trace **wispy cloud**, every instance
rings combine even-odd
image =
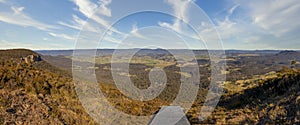
[[[87,21],[80,18],[76,15],[72,15],[72,20],[70,22],[66,22],[60,21],[57,23],[63,26],[71,28],[77,30],[82,30],[83,26],[84,26],[85,29],[84,30],[92,32],[98,32],[98,29],[90,24],[86,22]]]
[[[47,47],[39,45],[39,44],[31,42],[32,43],[21,41],[12,41],[4,40],[0,40],[0,48],[3,49],[8,49],[23,48],[36,50],[40,50],[53,49],[57,47],[55,46],[54,46],[50,44]]]
[[[105,20],[108,18],[112,16],[111,10],[108,6],[111,2],[111,0],[100,0],[96,2],[91,0],[73,0],[73,3],[77,6],[76,10],[85,16],[85,18],[89,20],[87,21],[75,15],[73,15],[73,20],[69,22],[61,22],[63,21],[57,22],[61,25],[78,30],[82,30],[82,34],[84,32],[90,32],[89,34],[89,38],[82,36],[81,41],[91,42],[90,38],[93,37],[98,38],[100,33],[101,34],[108,30],[107,33],[103,40],[106,42],[115,43],[115,44],[119,44],[121,40],[127,36],[127,34],[120,31],[113,27],[111,27],[109,20]],[[95,36],[91,36],[91,34],[95,34]]]
[[[201,13],[191,11],[195,0],[162,0],[158,6],[165,7],[176,17],[171,20],[168,18],[162,17],[156,20],[155,26],[160,26],[169,30],[176,31],[181,37],[186,38],[188,42],[205,41],[204,39],[198,37],[191,28],[185,23],[196,24],[192,27],[201,30],[200,35],[203,35],[206,41],[218,41],[217,36],[212,34],[217,30],[222,38],[225,47],[230,49],[235,48],[250,49],[246,47],[251,47],[256,49],[275,48],[299,48],[300,16],[298,16],[300,11],[300,2],[296,0],[226,0],[216,4],[212,2],[203,2],[203,8],[212,19],[213,23],[203,20],[195,22],[188,19],[194,17],[193,13],[201,18]],[[49,44],[56,43],[62,46],[70,44],[68,41],[74,41],[76,38],[69,34],[74,34],[81,30],[83,34],[81,40],[85,40],[84,44],[86,43],[99,42],[99,35],[103,34],[107,29],[111,28],[112,21],[121,13],[113,13],[125,9],[123,3],[115,2],[111,0],[69,0],[72,1],[61,5],[63,10],[61,13],[50,9],[40,10],[39,7],[29,7],[27,3],[15,1],[4,0],[0,0],[0,22],[3,24],[0,36],[7,41],[1,41],[1,47],[8,46],[14,46],[19,47],[24,46],[32,49],[34,47],[21,42],[27,37],[28,41],[35,40],[39,42],[44,42],[44,44],[38,44],[46,48],[45,43],[49,40]],[[130,22],[123,22],[119,25],[114,25],[115,27],[108,31],[103,41],[108,43],[104,46],[112,46],[118,44],[131,33],[131,38],[135,38],[136,41],[146,41],[150,44],[151,39],[149,35],[138,29],[152,24],[145,22],[138,22],[132,26]],[[29,4],[31,6],[41,6],[39,2]],[[145,16],[143,18],[151,20],[156,18]],[[147,8],[146,5],[139,4],[138,6],[142,8]],[[55,2],[47,1],[51,4],[59,4]],[[46,14],[48,18],[41,18]],[[129,26],[120,26],[125,23]],[[26,34],[26,37],[16,37],[21,36]],[[64,16],[61,18],[56,18],[59,16]],[[21,27],[31,27],[29,28],[19,28]],[[202,2],[195,2],[197,4]],[[56,19],[62,19],[59,21]]]
[[[89,18],[106,27],[109,27],[109,22],[103,19],[101,16],[111,16],[111,10],[106,6],[109,5],[111,2],[111,0],[101,0],[97,3],[95,3],[89,0],[73,0],[74,4],[78,7],[78,11],[84,15],[88,18]]]
[[[264,1],[256,0],[253,1],[237,0],[234,6],[227,10],[227,15],[223,18],[218,18],[214,19],[215,23],[215,27],[219,33],[223,41],[226,48],[247,49],[261,48],[270,49],[275,48],[279,48],[283,47],[284,41],[294,44],[300,37],[295,37],[300,31],[300,25],[298,22],[300,19],[297,15],[300,11],[300,3],[296,1],[298,0],[279,1],[268,0]],[[216,39],[208,34],[215,31],[213,28],[204,29],[202,33],[207,35],[210,41]],[[268,5],[268,7],[265,6]]]
[[[15,15],[22,14],[22,11],[26,8],[24,7],[17,7],[19,8],[15,7],[11,7],[11,8],[13,11]]]
[[[87,18],[85,19],[83,19],[78,17],[77,15],[73,14],[72,15],[72,20],[70,21],[59,21],[58,24],[74,29],[78,30],[82,30],[82,27],[85,26],[85,30],[92,32],[99,32],[99,29],[96,29],[95,26],[91,26],[91,24],[87,23],[87,21],[85,20],[93,17],[96,15],[94,15],[96,11],[99,7],[97,4],[89,0],[72,0],[73,3],[77,6],[76,10],[85,16]],[[103,21],[103,23],[107,23],[105,22]]]
[[[123,43],[122,42],[122,40],[116,38],[111,36],[106,36],[108,37],[104,37],[103,41],[104,39],[104,42],[109,42],[119,44]]]
[[[238,1],[238,2],[245,10],[249,11],[249,15],[253,21],[254,25],[255,24],[277,37],[279,37],[283,36],[283,35],[296,30],[298,33],[300,30],[300,22],[299,24],[300,17],[298,16],[300,11],[300,4],[298,0],[284,0],[280,1],[268,0],[260,1],[262,0],[256,0],[252,1]],[[268,5],[267,7],[265,6]]]
[[[97,3],[99,3],[100,14],[110,17],[111,16],[111,12],[110,8],[106,7],[111,3],[112,0],[101,0]]]
[[[83,30],[87,31],[100,33],[105,31],[105,29],[109,29],[113,32],[122,35],[126,35],[126,34],[112,27],[111,26],[110,22],[104,19],[104,17],[111,17],[111,11],[109,7],[108,6],[111,2],[111,0],[99,0],[98,2],[94,2],[90,0],[73,0],[73,3],[77,6],[76,10],[81,13],[87,18],[90,20],[87,22],[75,15],[73,15],[73,20],[70,25],[70,23],[62,22],[63,21],[57,22],[61,25],[69,27],[75,29],[81,29],[81,28],[84,24],[84,28]],[[102,28],[99,27],[101,26]]]
[[[175,30],[177,32],[182,33],[182,29],[181,29],[183,24],[189,22],[188,17],[188,13],[187,13],[189,9],[191,2],[193,2],[193,0],[166,0],[167,3],[172,6],[175,17],[176,16],[172,24],[165,22],[159,22],[159,25],[163,27],[169,28]]]
[[[22,11],[26,8],[24,7],[16,7],[12,6],[10,11],[8,12],[0,12],[0,21],[7,23],[16,25],[26,27],[33,27],[41,30],[48,31],[51,29],[57,29],[57,27],[43,23],[32,18]]]
[[[90,17],[95,13],[97,9],[100,9],[99,14],[104,15],[109,17],[110,15],[111,17],[111,10],[107,7],[111,2],[111,0],[100,0],[96,3],[93,2],[89,0],[73,0],[73,3],[78,6],[78,11],[85,15],[85,16],[89,18]]]
[[[73,41],[77,38],[69,35],[64,34],[60,34],[50,33],[52,32],[48,33],[50,36],[58,38],[61,38],[66,40]]]
[[[98,6],[89,0],[73,0],[74,4],[78,6],[78,11],[85,15],[87,17],[93,16],[91,15],[94,13]]]
[[[238,4],[234,5],[230,10],[229,8],[228,12],[230,15],[234,13],[233,12],[241,5]]]
[[[195,34],[193,31],[187,24],[189,24],[189,15],[191,14],[187,13],[191,10],[192,4],[194,4],[194,0],[165,0],[167,3],[168,4],[172,6],[174,16],[173,23],[163,22],[158,22],[158,25],[165,28],[170,29],[177,32],[182,37],[198,41],[203,41],[202,39],[198,37],[198,34]]]
[[[132,28],[130,32],[133,36],[140,38],[146,39],[146,37],[138,32],[138,28],[136,23],[132,25]]]

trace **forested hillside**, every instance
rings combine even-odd
[[[12,50],[0,51],[0,124],[95,124],[95,123],[84,110],[77,99],[76,95],[70,74],[50,65],[46,61],[40,60],[25,63],[27,62],[21,59],[32,55],[38,57],[39,55],[31,50],[18,50]]]
[[[246,124],[244,123],[253,124],[300,124],[300,72],[295,70],[288,70],[286,71],[278,72],[276,78],[274,78],[253,83],[248,83],[251,84],[256,84],[251,87],[249,84],[248,89],[231,93],[224,94],[221,99],[217,107],[212,115],[205,121],[200,123],[219,124]]]

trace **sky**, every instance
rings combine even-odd
[[[94,48],[162,48],[185,49],[227,49],[250,50],[300,50],[300,15],[300,0],[205,0],[0,0],[0,49],[26,48],[36,50],[87,49]]]

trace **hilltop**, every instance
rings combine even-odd
[[[0,124],[97,124],[88,115],[81,106],[77,98],[71,78],[69,74],[47,63],[47,62],[40,58],[40,55],[30,50],[20,49],[15,50],[4,50],[0,51]],[[34,60],[27,62],[23,60],[28,57],[32,58]]]
[[[287,51],[282,51],[277,54],[278,55],[293,55],[300,54],[300,53],[296,51],[286,50]]]

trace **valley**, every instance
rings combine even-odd
[[[220,62],[226,62],[226,69],[222,70],[222,74],[226,74],[226,80],[221,98],[214,112],[205,121],[199,121],[198,117],[206,97],[209,88],[211,71],[211,63],[207,51],[194,51],[199,72],[199,90],[196,98],[190,110],[186,111],[186,115],[191,124],[296,124],[300,122],[300,92],[300,69],[299,65],[300,59],[300,53],[296,51],[281,51],[277,52],[261,51],[226,51],[226,54]],[[82,63],[94,63],[88,59],[73,59],[69,52],[60,51],[53,54],[53,52],[35,52],[28,50],[4,50],[0,52],[1,57],[0,78],[0,124],[24,124],[28,123],[47,124],[98,124],[85,111],[78,100],[74,85],[72,78],[72,60]],[[191,77],[189,73],[180,71],[180,67],[184,67],[191,64],[187,63],[182,63],[165,50],[143,50],[134,55],[129,64],[129,69],[128,73],[120,69],[117,75],[129,77],[137,88],[142,89],[147,89],[151,84],[149,77],[149,73],[154,67],[158,67],[164,70],[167,78],[166,86],[160,95],[153,100],[145,101],[138,101],[127,97],[121,92],[118,89],[114,83],[111,66],[112,55],[112,50],[99,50],[95,58],[95,67],[80,67],[80,71],[86,68],[92,68],[95,72],[99,86],[105,97],[109,102],[113,106],[120,111],[135,116],[145,116],[154,115],[163,106],[170,105],[177,95],[180,88],[180,81],[181,77]],[[25,62],[22,58],[32,55],[34,57],[40,57],[41,59]],[[121,123],[130,123],[128,119],[124,118],[119,121]],[[116,60],[116,63],[123,64],[122,60]]]

